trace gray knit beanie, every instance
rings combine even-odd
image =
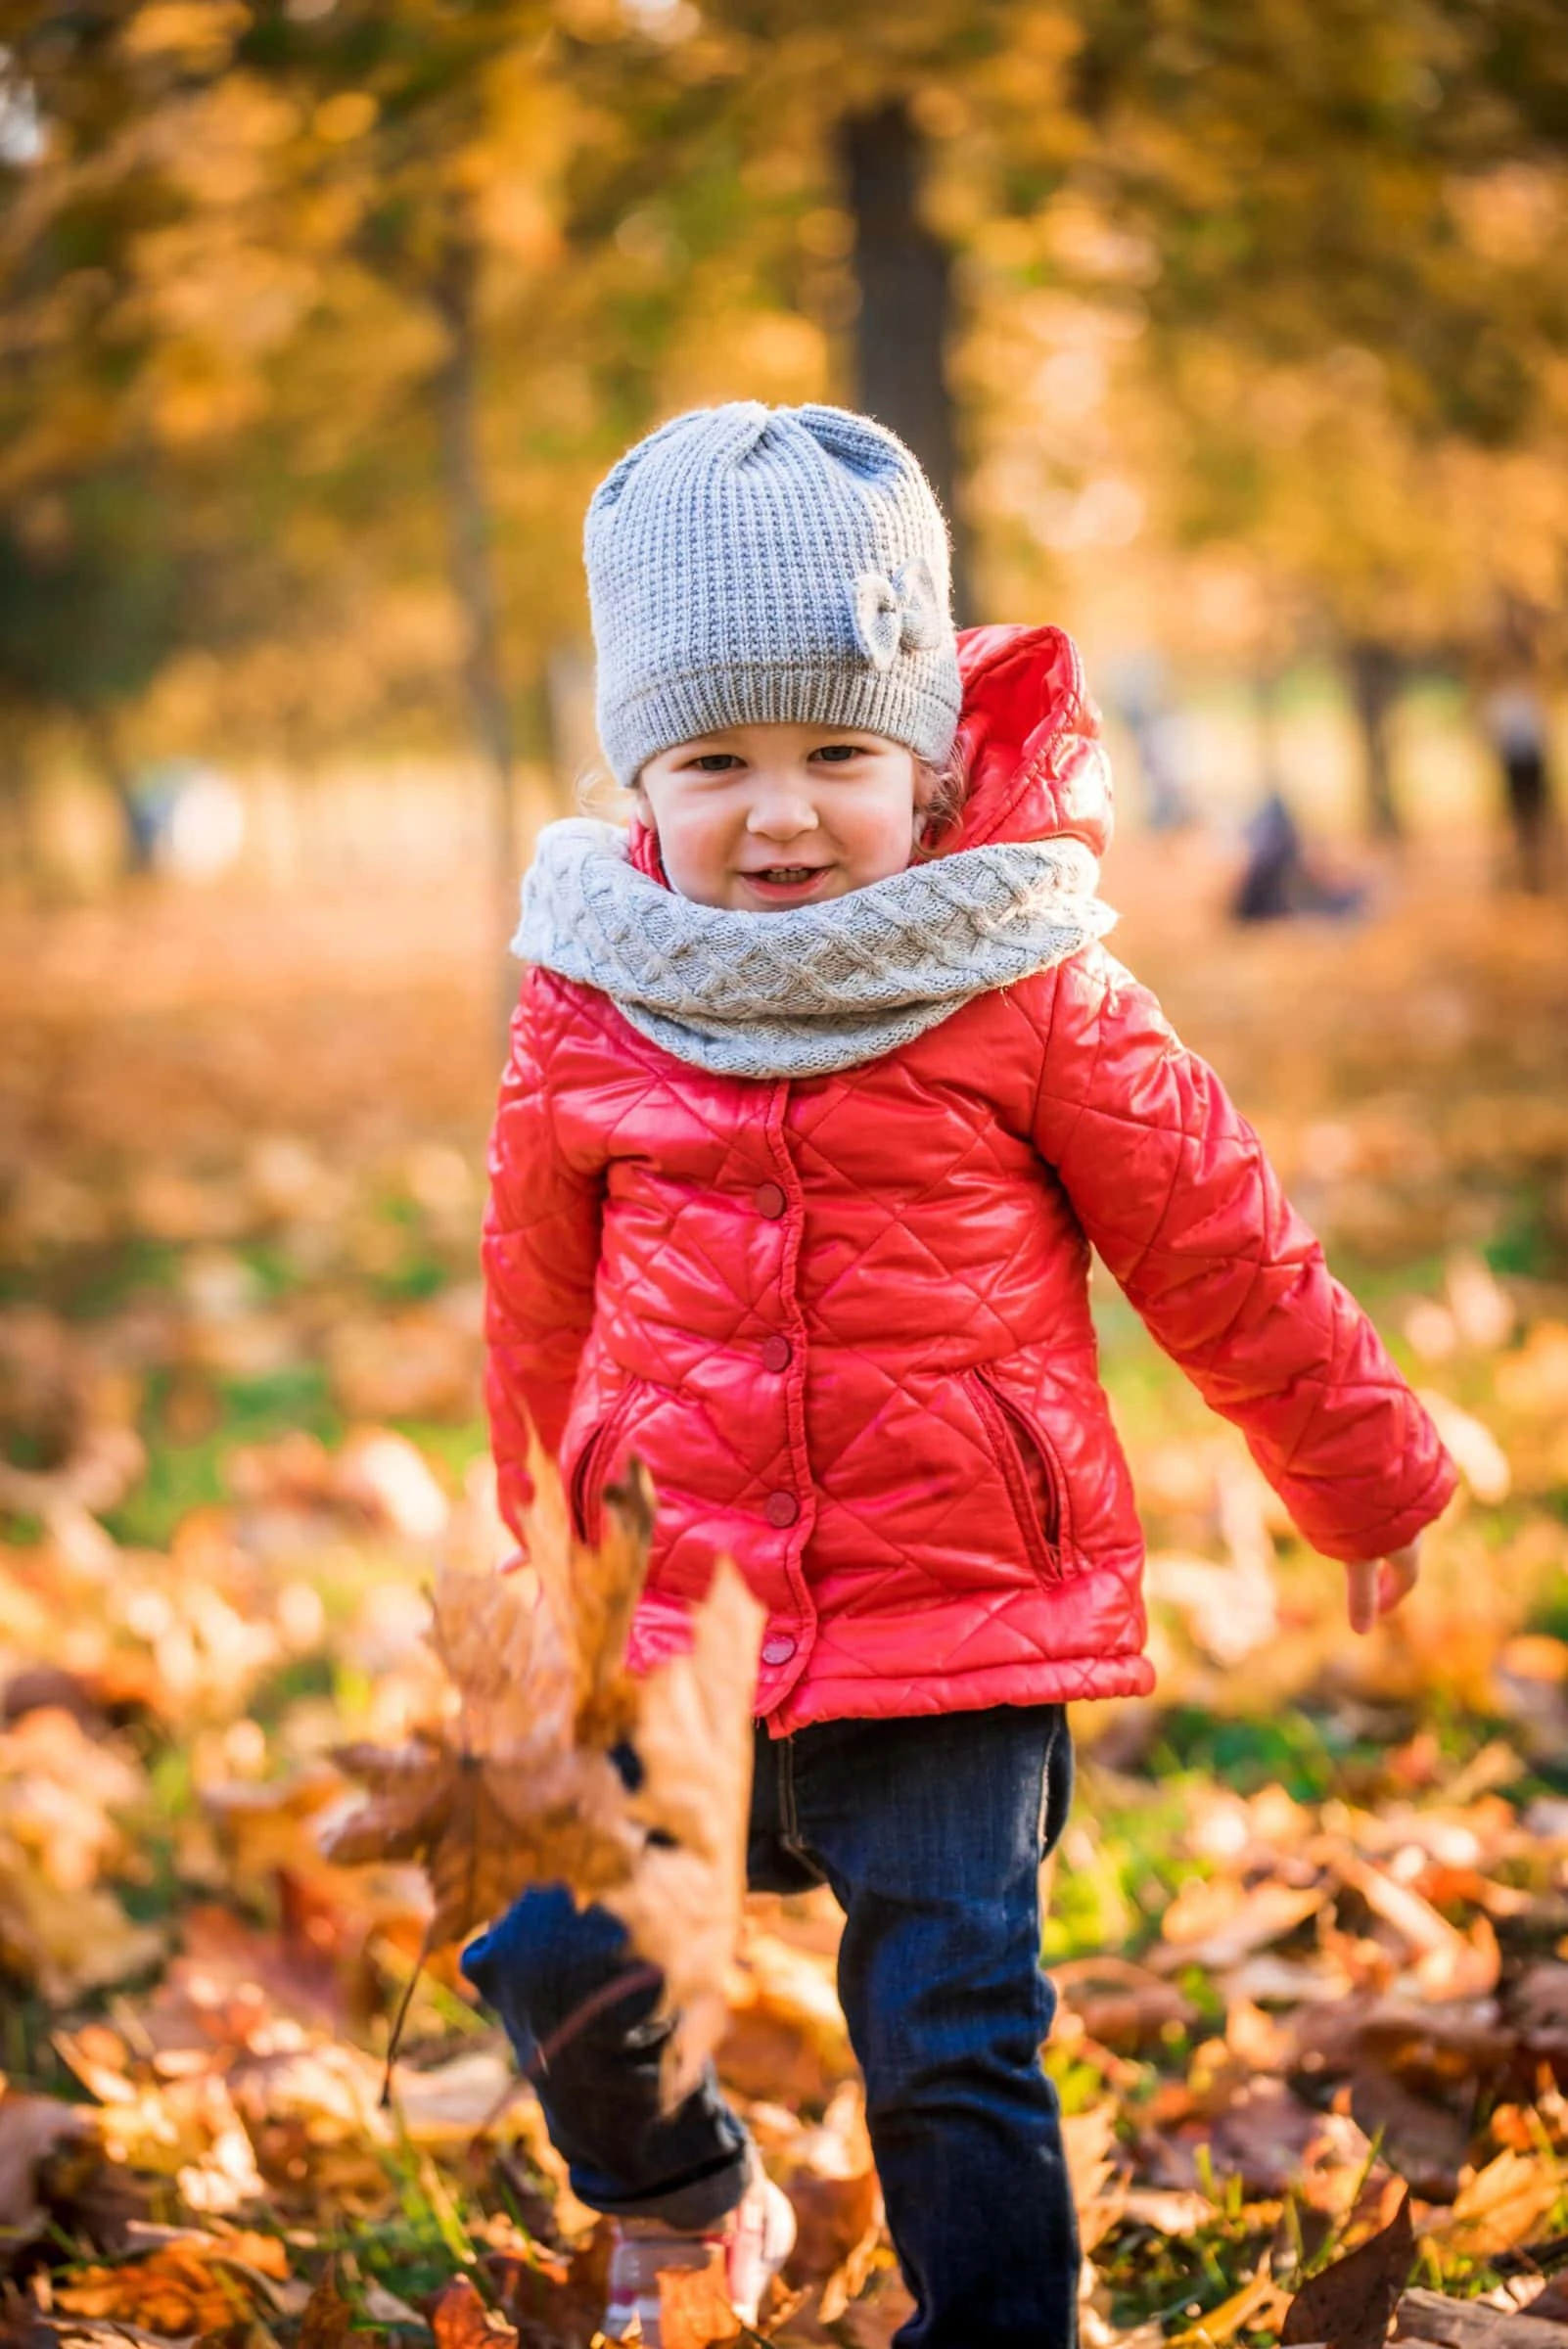
[[[739,400],[675,417],[626,452],[594,493],[585,522],[584,548],[598,664],[597,712],[601,743],[617,778],[626,786],[660,750],[732,724],[785,721],[852,726],[900,741],[937,767],[946,760],[958,723],[960,685],[949,595],[948,540],[942,513],[914,455],[890,432],[867,417],[822,404],[776,408]]]

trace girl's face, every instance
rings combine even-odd
[[[903,870],[910,862],[932,777],[908,748],[859,729],[763,722],[727,728],[665,751],[643,765],[636,787],[640,814],[658,835],[666,875],[677,893],[697,902],[732,910],[766,911],[836,898]]]

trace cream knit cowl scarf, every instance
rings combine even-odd
[[[820,1076],[870,1061],[919,1036],[975,997],[1055,966],[1106,933],[1116,916],[1094,896],[1098,863],[1083,844],[1066,840],[983,846],[925,862],[837,898],[777,912],[735,911],[697,904],[638,872],[628,858],[626,835],[608,823],[575,817],[545,827],[524,885],[522,919],[512,948],[521,958],[605,991],[632,1026],[682,1061],[720,1075],[763,1079]]]

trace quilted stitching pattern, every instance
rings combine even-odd
[[[1341,1559],[1375,1555],[1410,1538],[1449,1498],[1453,1473],[1426,1416],[1284,1198],[1250,1127],[1128,973],[1098,946],[1050,971],[976,999],[914,1041],[862,1066],[787,1083],[714,1075],[670,1058],[593,989],[535,970],[525,983],[492,1138],[485,1234],[489,1412],[504,1509],[518,1531],[529,1418],[571,1475],[585,1460],[597,1485],[637,1451],[660,1486],[660,1525],[633,1655],[649,1663],[682,1638],[685,1609],[724,1551],[736,1557],[770,1611],[759,1706],[780,1733],[808,1721],[1147,1691],[1140,1542],[1129,1476],[1097,1380],[1086,1285],[1089,1241],[1211,1405],[1235,1422],[1309,1540]],[[1109,826],[1104,772],[1075,653],[1057,631],[985,630],[964,645],[972,791],[959,840],[1073,833],[1098,850]],[[1019,1519],[1007,1415],[985,1407],[983,1368],[1064,1487],[1051,1573]]]

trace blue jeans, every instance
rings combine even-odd
[[[748,1863],[752,1888],[786,1893],[828,1882],[846,1913],[838,1983],[853,2048],[865,2078],[867,2119],[894,2242],[918,2310],[897,2336],[897,2349],[1062,2349],[1074,2345],[1080,2250],[1054,2090],[1038,2061],[1055,1997],[1039,1966],[1038,1863],[1059,1838],[1072,1793],[1072,1747],[1063,1706],[1039,1705],[917,1718],[815,1724],[780,1740],[757,1729]],[[667,2027],[650,2020],[658,1986],[646,1978],[619,1995],[612,1986],[638,1963],[617,1919],[553,1886],[533,1889],[464,1954],[464,1971],[502,2017],[524,2066],[532,2070],[552,2140],[570,2165],[573,2188],[589,2207],[702,2230],[740,2199],[752,2158],[749,2137],[711,2074],[672,2114],[658,2112],[659,2054]]]

